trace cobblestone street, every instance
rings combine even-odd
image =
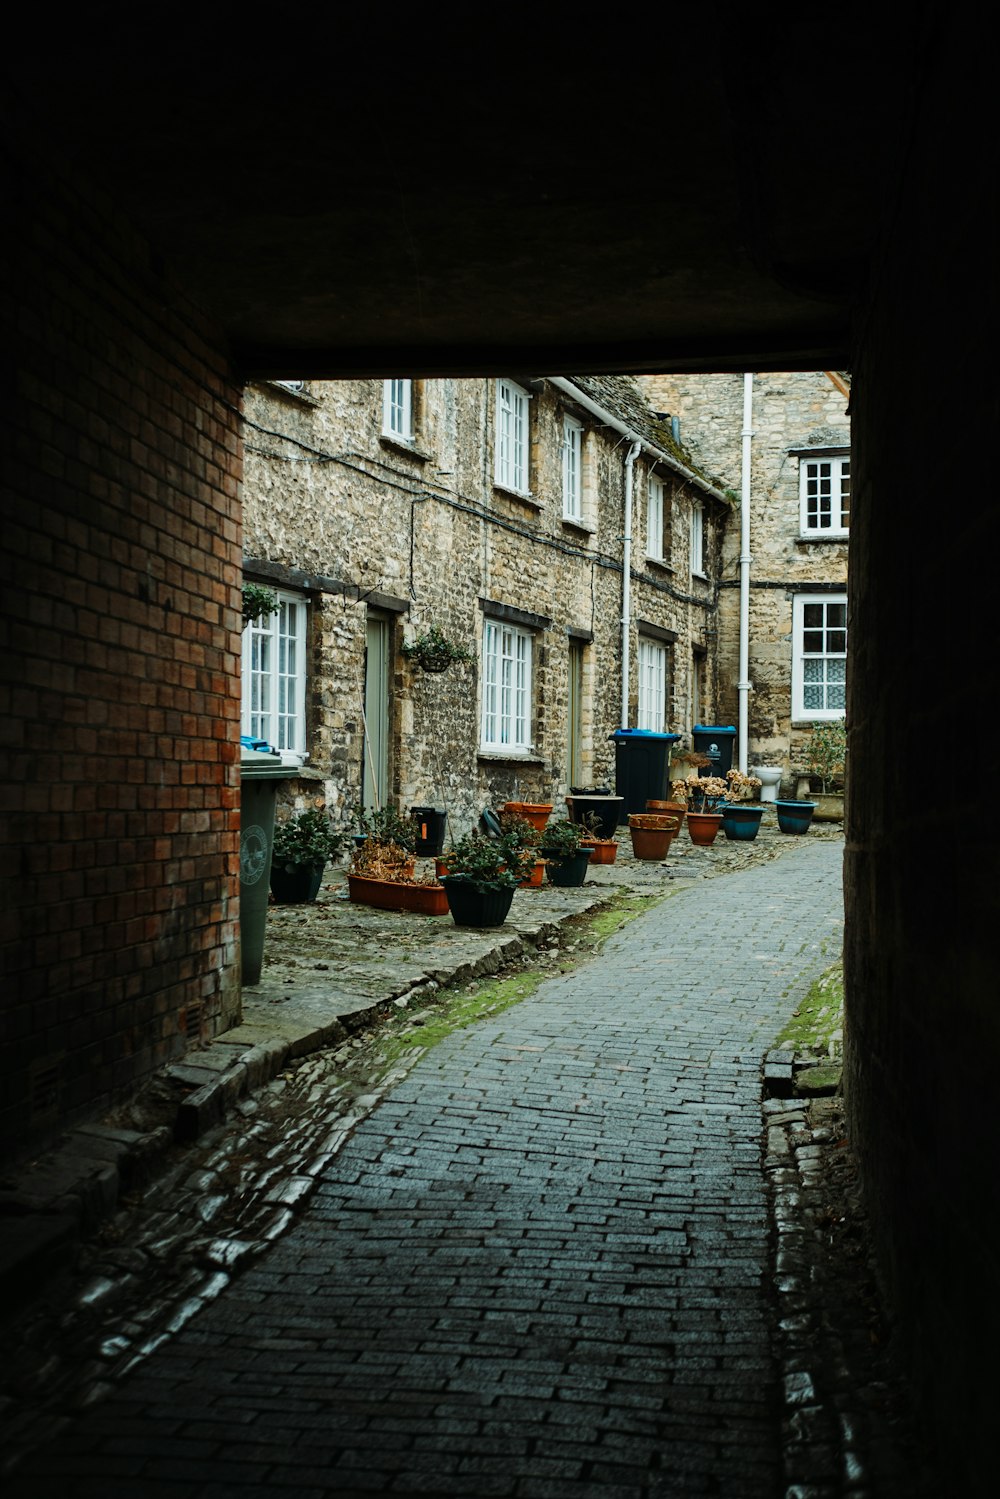
[[[37,1402],[8,1400],[6,1451],[28,1450],[7,1478],[8,1494],[204,1499],[278,1491],[314,1499],[363,1493],[493,1495],[524,1499],[649,1499],[676,1494],[807,1499],[934,1493],[904,1449],[890,1390],[873,1375],[864,1319],[845,1334],[821,1299],[851,1297],[817,1261],[823,1153],[840,1126],[836,1106],[770,1099],[762,1151],[761,1060],[796,1001],[837,955],[841,942],[840,839],[786,841],[780,856],[695,880],[612,936],[596,958],[550,978],[519,1004],[447,1037],[404,1068],[373,1070],[370,1093],[344,1079],[344,1049],[318,1053],[240,1104],[230,1122],[184,1153],[153,1191],[131,1237],[105,1236],[103,1268],[79,1291],[76,1354],[32,1369]],[[865,1279],[863,1258],[838,1270]]]

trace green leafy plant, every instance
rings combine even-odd
[[[541,841],[541,852],[545,858],[557,864],[569,859],[579,851],[584,830],[581,824],[562,819],[548,824],[544,830]]]
[[[845,773],[847,750],[847,738],[846,725],[842,720],[815,725],[806,748],[807,765],[811,776],[820,780],[821,793],[828,793],[833,787],[834,782],[842,779]]]
[[[249,624],[274,613],[277,608],[277,596],[274,590],[265,586],[251,583],[244,583],[242,587],[242,608],[244,628]]]
[[[448,872],[446,877],[468,881],[479,891],[515,888],[531,872],[535,858],[534,849],[521,846],[516,833],[502,833],[500,837],[487,837],[474,830],[462,838],[443,856]]]
[[[321,868],[341,852],[346,842],[346,834],[333,828],[326,813],[313,809],[296,814],[275,824],[273,842],[272,863],[289,870],[303,866]]]
[[[416,663],[426,672],[441,673],[455,662],[470,662],[475,659],[470,652],[450,641],[437,626],[433,626],[412,640],[404,643],[401,649],[404,657]]]
[[[532,823],[512,812],[502,811],[498,817],[503,835],[508,837],[522,849],[534,851],[539,848],[543,835]]]

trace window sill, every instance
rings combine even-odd
[[[304,390],[296,390],[279,381],[269,380],[264,382],[271,393],[277,394],[294,404],[309,408],[317,408],[320,404],[319,400]]]
[[[800,533],[796,540],[798,544],[837,544],[846,545],[849,540],[849,531],[833,533]]]
[[[545,763],[544,758],[535,751],[530,749],[525,750],[481,748],[477,751],[477,760],[488,763],[510,763],[540,765]]]
[[[519,491],[494,480],[494,493],[504,498],[516,501],[538,512],[543,508],[541,502],[530,492]]]
[[[666,557],[647,555],[645,559],[646,566],[667,573],[673,573],[674,570]]]
[[[564,527],[582,535],[591,536],[596,535],[596,527],[588,523],[583,518],[578,518],[563,514],[561,518]]]
[[[700,582],[707,583],[710,581],[708,575],[704,572],[692,570],[691,575],[692,578]]]
[[[379,440],[382,447],[404,454],[422,463],[430,461],[432,455],[416,446],[414,441],[383,431],[380,435]]]

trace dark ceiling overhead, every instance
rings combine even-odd
[[[886,37],[883,56],[852,46],[836,12],[783,25],[772,10],[697,20],[664,6],[653,19],[561,12],[548,27],[524,9],[477,22],[439,8],[404,30],[388,11],[377,23],[342,14],[252,13],[209,6],[192,18],[161,10],[162,37],[123,28],[124,7],[96,6],[70,35],[7,60],[16,124],[56,158],[106,185],[183,285],[222,324],[245,373],[280,377],[386,373],[472,373],[514,366],[541,370],[843,368],[849,364],[851,318],[901,151],[925,28],[912,25],[907,45]]]

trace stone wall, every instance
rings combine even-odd
[[[799,463],[792,449],[850,446],[850,424],[845,393],[823,372],[755,374],[752,403],[749,674],[749,762],[782,765],[786,794],[794,791],[793,771],[803,769],[811,722],[792,717],[792,601],[795,593],[817,584],[847,587],[847,540],[803,540],[800,534]],[[744,378],[736,373],[690,376],[649,376],[641,381],[653,407],[680,419],[682,440],[723,490],[741,493]],[[718,712],[723,723],[738,722],[740,517],[738,503],[726,531],[720,579]]]
[[[220,344],[174,287],[141,238],[86,184],[54,174],[26,148],[9,201],[19,207],[18,224],[4,239],[4,345],[10,377],[0,409],[5,474],[0,728],[5,747],[2,883],[3,1136],[24,1143],[69,1120],[93,1114],[197,1039],[231,1025],[238,1011],[238,679],[240,558],[238,388],[231,380]]]
[[[560,803],[566,793],[570,640],[583,641],[581,784],[613,783],[616,756],[609,737],[620,724],[624,461],[629,444],[548,381],[529,381],[531,442],[530,497],[494,484],[495,380],[414,381],[414,436],[411,444],[383,436],[381,380],[314,384],[297,393],[269,383],[247,390],[246,572],[304,592],[313,602],[308,768],[290,781],[284,799],[301,806],[320,798],[340,816],[360,796],[364,730],[360,719],[366,614],[375,608],[394,620],[389,801],[447,807],[455,832],[475,822],[482,808],[513,798]],[[688,730],[692,643],[703,649],[713,669],[717,593],[714,578],[692,579],[689,562],[692,486],[660,463],[673,513],[670,554],[661,566],[646,562],[646,493],[651,457],[647,451],[635,464],[635,484],[629,724],[635,726],[638,694],[637,647],[640,622],[673,636],[669,728]],[[523,756],[485,752],[480,744],[483,619],[499,606],[533,631],[533,749]],[[563,520],[561,423],[566,412],[583,422],[584,513],[580,523]],[[399,653],[402,642],[434,625],[474,658],[439,675],[426,674]],[[702,495],[709,515],[709,571],[718,557],[725,507]]]

